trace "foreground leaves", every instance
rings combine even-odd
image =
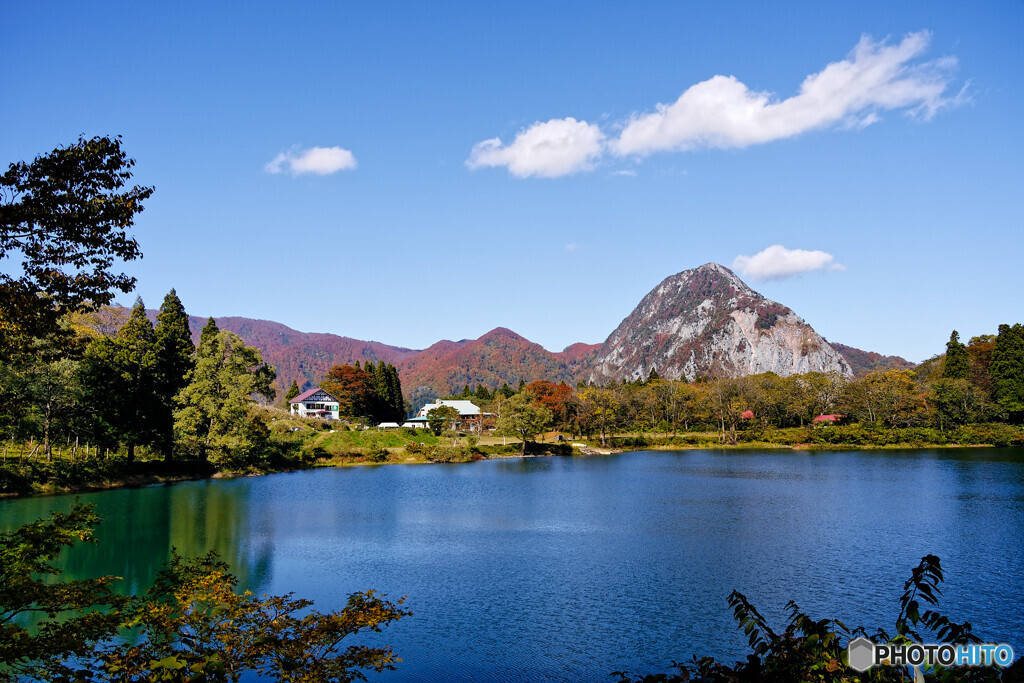
[[[380,632],[384,626],[412,613],[400,608],[404,598],[392,603],[373,591],[352,594],[343,610],[325,613],[312,610],[313,602],[288,595],[255,597],[250,591],[237,592],[237,580],[213,551],[200,558],[186,559],[175,553],[149,590],[131,599],[116,595],[110,586],[117,577],[54,583],[52,578],[61,573],[50,563],[62,549],[78,541],[93,541],[92,528],[99,519],[89,506],[76,504],[69,514],[60,513],[0,537],[0,621],[0,680],[135,681],[238,681],[246,671],[284,681],[348,681],[365,679],[364,671],[392,670],[399,660],[389,646],[371,647],[362,643],[343,647],[343,639],[365,632]],[[31,613],[39,616],[35,626],[21,625]]]

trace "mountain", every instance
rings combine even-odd
[[[719,372],[732,376],[770,372],[783,376],[813,371],[836,372],[852,377],[853,371],[846,359],[792,310],[755,292],[727,268],[714,262],[667,277],[651,291],[609,337],[594,357],[590,379],[600,381],[646,377],[654,367],[662,378],[689,380]]]
[[[912,370],[918,365],[899,356],[887,356],[874,352],[864,351],[856,348],[833,342],[831,346],[841,353],[848,363],[856,376],[860,377],[876,371],[897,370]]]
[[[575,383],[585,370],[598,345],[574,344],[559,353],[551,352],[506,328],[497,328],[475,340],[442,341],[397,363],[404,391],[414,405],[434,397],[458,392],[466,385],[484,385],[492,389],[499,387],[505,382],[514,387],[521,380],[528,382],[538,379]]]
[[[396,365],[402,360],[420,352],[415,350],[325,333],[310,333],[300,332],[276,322],[236,317],[217,317],[216,321],[218,328],[236,333],[247,343],[260,349],[264,362],[277,368],[277,379],[274,385],[281,397],[294,379],[302,389],[316,386],[333,365],[382,360]],[[201,329],[209,320],[205,317],[189,316],[189,324],[194,343],[198,344]],[[155,310],[150,315],[155,319]]]
[[[441,341],[422,351],[323,333],[303,333],[276,322],[236,317],[217,318],[218,327],[234,332],[261,351],[265,362],[277,367],[276,387],[282,395],[294,379],[303,389],[316,385],[333,365],[385,361],[396,365],[406,396],[417,406],[437,396],[457,393],[466,385],[494,388],[542,379],[575,383],[586,378],[598,382],[646,377],[653,366],[662,377],[691,379],[718,371],[733,375],[773,372],[783,375],[813,371],[833,371],[848,375],[892,367],[913,366],[905,360],[830,344],[790,309],[755,292],[726,267],[711,263],[670,276],[649,293],[602,345],[577,343],[553,353],[508,329],[498,327],[475,340]],[[208,318],[190,316],[190,326],[195,342]],[[114,323],[94,326],[101,333],[110,334],[127,315],[114,316]],[[109,309],[124,314],[128,309]]]

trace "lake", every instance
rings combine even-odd
[[[893,628],[905,579],[926,553],[940,556],[946,577],[939,609],[956,621],[969,620],[984,640],[1011,643],[1019,657],[1024,651],[1024,453],[1019,449],[944,449],[896,451],[723,451],[636,452],[605,456],[489,460],[459,465],[353,467],[82,494],[103,516],[98,545],[77,548],[62,564],[75,577],[115,574],[124,577],[123,590],[145,589],[173,547],[192,556],[216,547],[246,587],[262,593],[294,592],[323,610],[342,608],[348,593],[373,588],[395,597],[406,595],[414,616],[398,621],[372,642],[390,643],[403,661],[397,671],[370,680],[606,680],[614,669],[642,673],[666,671],[672,659],[711,654],[730,663],[748,653],[725,600],[734,588],[744,594],[781,631],[790,599],[816,619],[836,616],[852,626]],[[6,529],[68,507],[75,498],[66,496],[0,501],[0,525]]]

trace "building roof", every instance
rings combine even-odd
[[[292,403],[301,403],[316,393],[321,391],[325,394],[330,397],[333,402],[338,402],[336,398],[335,398],[327,392],[318,387],[314,387],[304,392],[289,401]]]
[[[420,413],[424,415],[431,410],[443,406],[450,406],[459,412],[460,416],[475,416],[481,414],[480,408],[468,400],[435,400],[434,404],[428,404],[421,408]]]
[[[817,416],[813,418],[812,422],[831,422],[840,420],[844,416],[837,414],[823,414]]]

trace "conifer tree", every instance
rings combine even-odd
[[[360,363],[358,359],[357,359],[354,364],[354,368],[357,370],[361,370]]]
[[[1024,325],[1018,324],[1011,326],[1003,323],[999,327],[991,358],[990,372],[993,385],[993,397],[998,404],[1018,419],[1024,411]]]
[[[285,401],[286,405],[293,399],[301,393],[296,380],[293,381],[287,392],[285,396]]]
[[[479,384],[474,395],[477,400],[483,401],[487,401],[491,399],[491,395],[486,386],[482,384]]]
[[[462,398],[469,398],[472,394],[472,393],[468,384],[466,384],[463,389],[461,395]]]
[[[396,367],[389,363],[387,367],[389,389],[391,393],[391,404],[394,420],[399,423],[404,422],[406,417],[405,403],[399,375]]]
[[[958,332],[954,329],[946,346],[946,352],[942,376],[943,379],[950,379],[954,380],[963,379],[969,379],[970,375],[970,362],[966,345],[960,342]]]
[[[209,349],[212,342],[219,333],[219,329],[213,317],[210,317],[207,322],[201,330],[199,347],[197,349],[197,354],[200,349],[205,348]]]
[[[134,462],[136,446],[154,444],[157,431],[157,417],[160,407],[156,377],[157,358],[155,332],[147,317],[142,300],[137,299],[128,319],[114,338],[99,337],[87,348],[83,374],[84,385],[102,425],[101,430],[111,438],[126,444],[128,462]]]
[[[392,409],[393,405],[391,393],[387,375],[387,368],[385,363],[382,361],[375,366],[373,373],[373,379],[375,394],[374,419],[379,422],[382,421],[393,421]]]
[[[195,349],[189,328],[188,317],[183,306],[174,289],[171,289],[164,299],[158,314],[155,330],[156,360],[155,373],[157,397],[160,405],[156,417],[156,448],[163,453],[166,462],[173,461],[174,429],[173,412],[175,408],[174,398],[188,383],[188,375],[195,363]]]

